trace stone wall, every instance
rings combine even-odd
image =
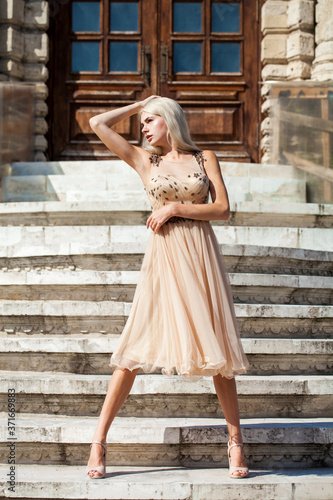
[[[48,88],[46,82],[48,78],[48,72],[46,66],[49,54],[47,28],[48,30],[48,2],[44,0],[1,0],[0,5],[0,81],[22,81],[30,83],[35,87],[34,147],[34,154],[35,160],[46,160],[45,153],[47,149],[47,141],[45,136],[48,128],[45,118],[48,111],[46,101],[48,94]]]
[[[262,95],[263,99],[262,110],[263,116],[261,126],[262,138],[261,143],[262,163],[271,162],[270,141],[271,124],[269,119],[271,102],[269,98],[270,81],[324,81],[333,80],[333,0],[266,0],[262,9],[262,32],[263,36],[261,53],[262,65]]]

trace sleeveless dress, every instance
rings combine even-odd
[[[215,234],[209,221],[172,217],[155,233],[151,231],[129,317],[110,361],[110,366],[132,369],[141,368],[146,374],[159,370],[166,375],[178,374],[193,381],[202,377],[220,374],[228,378],[233,378],[235,374],[245,373],[248,365],[241,343],[236,321],[230,284]],[[183,162],[168,161],[155,154],[151,158],[151,176],[145,188],[153,211],[168,203],[208,203],[209,181],[204,169],[204,157],[201,151],[194,153],[191,160]]]

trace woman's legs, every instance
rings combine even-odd
[[[226,420],[230,439],[230,444],[243,443],[240,425],[239,411],[236,384],[235,379],[228,379],[219,375],[213,377],[215,389]],[[230,450],[231,462],[231,466],[242,467],[246,467],[246,464],[242,447],[234,447]],[[244,475],[240,471],[233,473],[240,476]]]
[[[124,403],[131,389],[137,373],[138,369],[132,371],[125,369],[116,368],[111,378],[98,422],[96,430],[93,437],[93,441],[106,442],[107,434],[113,420]],[[88,464],[89,467],[102,465],[103,447],[99,445],[93,445],[91,448],[91,452]],[[98,473],[92,475],[98,476]]]
[[[93,441],[106,442],[107,434],[113,420],[124,403],[133,385],[138,370],[131,370],[116,368],[111,378],[99,419],[97,427],[93,437]],[[236,443],[243,443],[240,425],[238,402],[235,379],[228,379],[218,375],[213,378],[216,392],[226,420],[231,444]],[[92,445],[88,466],[90,467],[102,465],[103,448],[99,445]],[[244,457],[242,447],[233,447],[230,453],[233,465],[237,467],[245,467],[246,463]],[[233,475],[238,475],[236,471]],[[243,474],[239,472],[239,477]]]

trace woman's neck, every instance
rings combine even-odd
[[[166,160],[175,161],[182,161],[186,159],[187,159],[188,156],[192,156],[192,153],[190,152],[187,153],[181,152],[174,148],[170,148],[170,149],[166,151],[164,148],[162,151],[162,158],[163,156]]]

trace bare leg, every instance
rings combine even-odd
[[[111,378],[101,412],[96,430],[93,437],[93,441],[106,442],[107,434],[112,422],[125,401],[131,389],[138,370],[131,371],[126,369],[122,369],[116,368]],[[99,445],[94,444],[91,448],[91,452],[88,465],[90,467],[102,465],[102,458],[103,448]],[[90,475],[99,476],[98,472],[96,472]]]
[[[230,439],[230,444],[243,443],[240,425],[239,411],[236,384],[235,379],[228,379],[219,375],[213,377],[216,392],[226,420]],[[231,460],[231,465],[238,467],[246,467],[246,464],[242,447],[234,447],[230,450]],[[239,471],[237,471],[233,474],[241,476],[244,475]]]

